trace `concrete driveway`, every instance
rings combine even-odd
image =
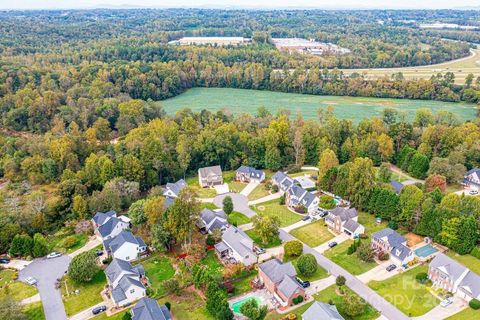
[[[412,319],[419,320],[445,319],[459,312],[468,307],[468,303],[462,299],[454,295],[453,299],[453,303],[447,307],[443,307],[439,305],[434,308],[427,313],[421,316],[412,318]]]
[[[19,270],[19,271],[23,269],[29,265],[32,261],[23,260],[19,259],[12,259],[8,264],[2,265],[3,267],[8,268]]]
[[[346,241],[350,239],[350,237],[344,233],[342,233],[336,236],[332,239],[314,248],[313,249],[319,253],[322,254],[327,250],[331,248],[328,245],[329,243],[333,241],[337,242],[337,244],[339,244]]]
[[[386,269],[389,265],[393,263],[391,260],[387,260],[389,261],[383,261],[383,262],[372,269],[364,273],[357,276],[357,278],[363,282],[364,283],[368,283],[368,282],[373,280],[378,281],[382,281],[394,276],[395,275],[399,274],[402,269],[402,267],[398,267],[395,269],[389,272]]]
[[[22,270],[19,273],[19,278],[22,282],[28,277],[33,277],[38,281],[37,286],[41,298],[46,320],[66,320],[67,318],[61,296],[60,290],[55,288],[56,280],[62,277],[67,270],[71,259],[68,255],[64,255],[58,258],[50,259],[42,258],[35,260]]]
[[[222,200],[227,196],[230,196],[232,199],[234,207],[234,211],[237,211],[241,213],[250,218],[251,218],[256,215],[256,212],[250,209],[248,203],[248,198],[245,196],[241,194],[237,193],[229,193],[225,194],[219,195],[214,198],[213,202],[217,207],[222,208],[223,208]]]

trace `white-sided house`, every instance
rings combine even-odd
[[[105,270],[108,283],[108,290],[113,302],[117,306],[125,306],[134,302],[146,296],[146,289],[142,282],[145,276],[145,272],[142,265],[136,265],[134,268],[129,262],[118,259],[113,259],[109,266]]]
[[[258,170],[252,167],[242,165],[242,166],[237,169],[236,172],[236,179],[237,181],[248,182],[254,182],[261,183],[265,178],[265,174],[262,170]]]
[[[294,180],[284,173],[278,170],[272,178],[272,184],[278,186],[278,187],[281,192],[286,192],[293,184],[294,186]]]
[[[374,251],[377,256],[384,252],[388,253],[393,262],[399,265],[403,265],[408,263],[414,259],[414,255],[413,251],[408,248],[407,244],[407,240],[397,232],[390,228],[386,228],[372,234],[372,240],[371,245]]]
[[[221,168],[218,164],[217,166],[206,167],[198,169],[199,181],[200,186],[203,187],[212,187],[216,185],[222,185],[223,183],[223,177]]]
[[[470,170],[466,173],[464,177],[463,182],[470,190],[475,190],[480,192],[480,168],[475,168]]]
[[[98,211],[92,219],[92,223],[94,227],[94,231],[98,239],[102,241],[116,236],[122,231],[130,228],[130,218],[123,216],[117,217],[117,213],[114,211],[111,211],[104,213]]]
[[[228,259],[229,260],[234,259],[237,263],[241,263],[247,266],[254,265],[257,261],[257,256],[254,251],[254,243],[252,239],[243,231],[233,226],[229,226],[224,232],[222,236],[222,241],[216,244],[215,249],[217,253],[222,260]]]
[[[202,233],[212,233],[214,229],[218,229],[224,232],[228,225],[227,216],[223,210],[211,210],[206,208],[201,211],[200,217],[197,223],[197,227],[199,228]]]
[[[182,179],[181,179],[174,183],[167,183],[165,190],[163,194],[166,197],[174,198],[178,197],[179,194],[181,190],[182,190],[187,186],[186,182]]]
[[[357,237],[365,231],[365,227],[358,223],[358,211],[354,208],[349,208],[337,207],[329,212],[325,218],[325,222],[329,228],[337,234],[342,233],[349,235],[352,239]]]
[[[298,206],[302,206],[306,208],[307,212],[305,213],[311,213],[317,210],[319,202],[319,198],[314,195],[306,190],[297,185],[293,184],[285,193],[285,199],[286,203],[291,209],[295,210]]]
[[[106,239],[103,244],[106,252],[114,258],[127,261],[132,261],[138,259],[142,253],[146,252],[147,246],[141,237],[135,236],[128,230],[124,230],[117,235],[113,238]]]

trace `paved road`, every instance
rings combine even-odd
[[[386,317],[393,320],[407,320],[409,318],[382,297],[344,269],[339,266],[316,251],[308,246],[304,244],[304,252],[313,254],[316,258],[318,264],[328,271],[333,276],[343,275],[346,279],[346,285],[379,311]],[[282,230],[280,230],[280,237],[282,241],[296,240],[296,238]]]
[[[248,203],[248,198],[245,196],[241,194],[237,193],[228,193],[226,194],[218,195],[214,198],[213,202],[217,207],[222,208],[223,208],[223,204],[222,203],[223,199],[227,196],[231,196],[234,206],[234,210],[239,212],[250,218],[251,218],[256,215],[256,212],[250,209]]]
[[[61,296],[61,292],[55,288],[55,282],[64,275],[68,268],[71,259],[67,254],[60,257],[52,259],[48,259],[42,258],[35,260],[31,263],[19,273],[19,279],[23,281],[26,278],[30,276],[35,278],[38,282],[37,286],[42,302],[46,320],[66,320],[67,318]]]

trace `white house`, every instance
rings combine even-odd
[[[470,170],[465,174],[463,182],[466,186],[470,188],[470,190],[475,190],[480,191],[480,168],[475,168]]]
[[[215,245],[215,250],[222,260],[226,260],[233,261],[244,264],[246,266],[254,265],[257,261],[257,256],[254,251],[254,243],[252,239],[243,231],[233,226],[229,226],[224,232],[222,236],[222,241]]]
[[[123,216],[118,217],[116,211],[110,211],[105,213],[97,212],[93,218],[92,217],[92,222],[94,229],[96,235],[99,240],[103,241],[107,239],[112,238],[116,236],[124,230],[129,229],[130,225],[130,218]]]
[[[294,184],[294,180],[284,173],[280,171],[278,171],[272,178],[272,184],[278,186],[278,187],[281,192],[285,192]]]
[[[182,190],[187,186],[186,182],[182,179],[181,179],[174,183],[167,183],[165,190],[163,194],[166,197],[174,198],[178,197],[179,194],[181,190]]]
[[[408,248],[407,244],[407,240],[397,232],[390,228],[386,228],[372,234],[372,240],[371,244],[377,256],[382,253],[385,252],[389,254],[392,261],[399,265],[403,265],[408,263],[414,259],[414,255],[413,251]]]
[[[228,227],[227,216],[223,210],[211,210],[206,208],[201,211],[199,221],[196,223],[201,232],[206,233],[212,233],[216,229],[223,231]]]
[[[135,260],[139,258],[139,256],[147,250],[147,246],[141,237],[135,236],[128,230],[125,230],[120,232],[116,237],[104,240],[103,244],[106,252],[114,258],[122,260],[129,261]]]
[[[125,306],[134,302],[146,296],[146,289],[142,282],[144,279],[145,273],[142,265],[136,265],[134,268],[129,262],[118,259],[113,259],[109,266],[105,270],[108,283],[108,290],[113,302],[117,306]]]
[[[286,203],[290,208],[294,209],[298,207],[298,206],[302,206],[306,208],[307,213],[311,213],[315,211],[318,207],[319,203],[319,198],[314,195],[301,187],[297,185],[293,184],[287,190],[285,194],[286,195],[285,199]]]
[[[258,170],[252,167],[246,166],[240,166],[236,171],[236,180],[239,181],[245,182],[249,182],[253,181],[254,182],[261,183],[265,178],[265,174],[262,170]]]

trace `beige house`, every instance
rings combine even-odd
[[[221,167],[217,165],[218,166],[205,167],[198,170],[199,179],[199,183],[201,187],[212,187],[216,185],[222,185],[223,183],[223,179]]]

